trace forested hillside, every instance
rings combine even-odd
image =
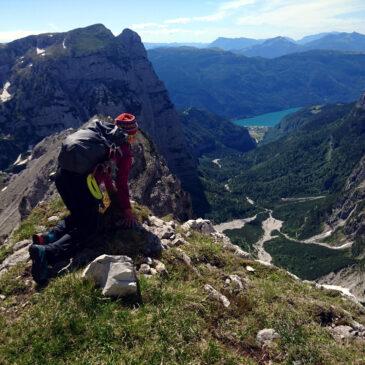
[[[365,54],[348,54],[332,51],[312,51],[298,54],[294,54],[274,59],[251,58],[216,49],[200,49],[185,47],[178,48],[164,48],[149,50],[148,56],[160,78],[164,81],[172,99],[176,106],[184,109],[193,106],[206,109],[219,115],[234,118],[250,116],[295,107],[338,102],[350,102],[356,99],[363,90],[365,82]]]

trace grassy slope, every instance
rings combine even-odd
[[[334,293],[315,289],[291,278],[286,272],[275,268],[268,268],[251,261],[239,259],[212,242],[211,238],[195,233],[188,238],[189,243],[183,247],[201,274],[197,275],[180,261],[174,249],[165,251],[162,258],[170,275],[154,277],[150,279],[141,278],[142,305],[134,306],[124,300],[112,300],[105,298],[88,282],[82,280],[78,272],[54,279],[45,290],[37,293],[29,283],[29,268],[26,264],[16,267],[0,279],[0,291],[8,297],[1,303],[0,320],[0,363],[5,364],[211,364],[259,364],[272,360],[276,364],[288,364],[298,359],[305,364],[355,364],[365,360],[365,349],[355,343],[346,342],[341,345],[335,342],[321,323],[324,314],[333,314],[342,323],[347,323],[352,315],[355,319],[365,322],[364,311]],[[282,338],[266,349],[259,348],[255,342],[256,332],[265,327],[275,328]],[[208,282],[227,296],[232,303],[228,310],[208,299],[203,287]],[[249,283],[245,291],[237,294],[224,286],[226,274],[236,274]],[[249,274],[244,268],[247,263],[257,270]],[[214,264],[217,269],[207,269],[206,263]]]

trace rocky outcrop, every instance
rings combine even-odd
[[[50,175],[56,171],[58,155],[63,139],[74,130],[69,130],[47,137],[34,148],[26,168],[18,174],[13,176],[8,183],[6,190],[0,192],[0,232],[2,240],[26,217],[39,201],[46,199],[55,193],[54,184],[49,180]],[[171,173],[166,164],[156,151],[153,145],[146,136],[140,134],[133,145],[134,157],[134,162],[130,176],[130,190],[132,199],[148,207],[156,214],[161,216],[172,213],[176,218],[186,220],[191,214],[191,204],[188,194],[184,192],[178,179]]]
[[[355,256],[361,255],[365,250],[365,242],[356,242],[356,240],[363,241],[363,237],[365,236],[365,155],[357,165],[348,178],[340,198],[337,202],[328,221],[329,225],[335,228],[338,227],[343,227],[344,233],[349,240],[354,241],[353,252]]]
[[[331,273],[319,279],[318,282],[319,284],[332,285],[339,288],[347,288],[348,291],[355,296],[358,301],[365,303],[365,273],[362,266],[354,265],[340,270],[335,273]]]
[[[141,128],[151,137],[158,150],[166,160],[169,167],[184,183],[196,178],[195,165],[187,149],[180,121],[164,85],[157,77],[149,61],[139,35],[126,28],[117,38],[102,25],[98,24],[64,33],[43,34],[38,36],[32,36],[9,43],[0,49],[0,95],[7,95],[0,100],[0,169],[5,169],[14,162],[19,154],[26,151],[45,137],[68,128],[77,128],[95,114],[101,114],[115,116],[122,112],[129,112],[136,115]]]

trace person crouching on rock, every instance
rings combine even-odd
[[[29,249],[32,265],[31,273],[35,282],[40,285],[46,284],[48,280],[48,265],[71,257],[75,251],[80,249],[97,233],[99,224],[99,210],[103,200],[103,193],[99,186],[104,187],[110,197],[116,202],[120,209],[122,225],[127,228],[133,227],[136,221],[132,213],[129,197],[128,177],[132,164],[132,156],[131,145],[138,130],[138,126],[134,114],[122,113],[111,123],[94,118],[87,126],[68,136],[63,143],[58,159],[58,167],[55,179],[56,187],[70,213],[64,220],[60,222],[50,231],[44,234],[33,236],[33,243]]]

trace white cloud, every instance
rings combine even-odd
[[[9,42],[16,39],[22,38],[27,36],[32,35],[43,33],[45,33],[48,31],[30,30],[22,30],[18,29],[20,30],[8,31],[0,31],[0,42]]]
[[[148,22],[150,23],[143,23],[133,24],[129,27],[132,29],[137,30],[142,30],[151,28],[166,29],[168,26],[164,24],[158,23]]]
[[[281,29],[285,28],[292,36],[323,31],[341,30],[346,31],[353,29],[355,24],[359,24],[360,19],[356,19],[356,17],[343,17],[344,15],[361,11],[365,11],[365,2],[354,0],[346,2],[342,0],[309,0],[305,1],[275,1],[274,6],[271,0],[262,12],[256,12],[255,14],[242,16],[237,20],[237,24],[245,26],[251,26],[260,27],[268,29]]]
[[[169,24],[187,24],[191,22],[192,20],[192,18],[184,17],[180,17],[182,18],[169,19],[164,21],[164,23]]]
[[[221,4],[220,7],[221,10],[235,10],[248,5],[252,5],[252,4],[256,3],[256,0],[236,0],[234,1],[229,1]]]

